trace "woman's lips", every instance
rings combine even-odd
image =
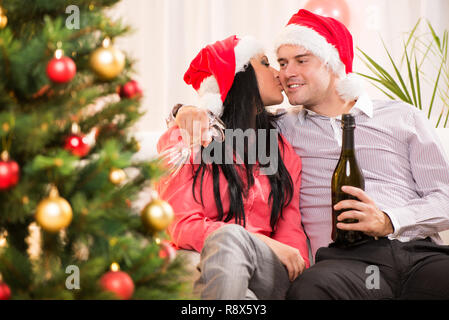
[[[284,91],[284,87],[282,85],[280,81],[278,81],[277,84],[281,91]]]

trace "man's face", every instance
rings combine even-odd
[[[277,50],[278,60],[280,67],[280,80],[291,105],[302,105],[307,108],[319,104],[326,99],[333,89],[335,77],[327,68],[325,64],[317,57],[301,46],[295,45],[283,45]]]

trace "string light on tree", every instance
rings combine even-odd
[[[28,245],[27,253],[31,261],[37,261],[41,257],[42,251],[42,229],[36,222],[32,222],[28,227],[28,235],[25,241]]]
[[[0,30],[6,28],[8,21],[8,19],[3,8],[0,5]]]
[[[5,248],[7,245],[7,231],[2,231],[4,232],[0,232],[0,249]]]

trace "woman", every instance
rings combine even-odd
[[[201,252],[200,277],[194,284],[202,299],[244,299],[249,293],[252,298],[267,299],[284,299],[290,283],[309,265],[306,237],[302,228],[299,207],[299,194],[301,174],[301,161],[287,141],[280,135],[275,138],[277,170],[266,175],[260,173],[265,169],[257,154],[255,163],[250,161],[254,155],[250,151],[251,143],[247,139],[241,151],[235,143],[230,150],[228,138],[223,143],[214,142],[216,148],[211,152],[214,159],[217,151],[225,154],[230,151],[235,163],[209,163],[203,158],[184,166],[176,176],[160,182],[157,187],[161,197],[170,203],[175,212],[175,218],[168,231],[175,245],[179,248]],[[265,106],[280,104],[283,100],[282,90],[276,70],[271,67],[259,44],[252,37],[240,38],[232,36],[203,48],[191,64],[184,77],[185,82],[193,86],[200,95],[201,105],[210,110],[221,119],[227,129],[255,130],[259,131],[274,129],[275,116],[266,111]],[[181,133],[178,127],[174,125],[159,139],[158,150],[161,153],[179,143]],[[257,146],[265,146],[267,151],[273,142],[268,133],[262,142],[256,133],[252,142]]]

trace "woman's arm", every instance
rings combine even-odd
[[[210,212],[206,213],[202,205],[195,200],[192,191],[193,178],[192,173],[192,164],[185,164],[175,177],[162,179],[154,185],[161,198],[168,202],[173,208],[175,215],[174,220],[167,230],[174,244],[180,248],[201,251],[205,240],[209,234],[225,224],[224,222],[213,220],[214,213]],[[165,132],[158,141],[158,152],[160,153],[172,147],[179,142],[181,131],[175,126]],[[204,187],[203,192],[204,199],[213,198],[212,191]],[[208,172],[204,178],[207,179]],[[198,192],[197,199],[200,198]]]

